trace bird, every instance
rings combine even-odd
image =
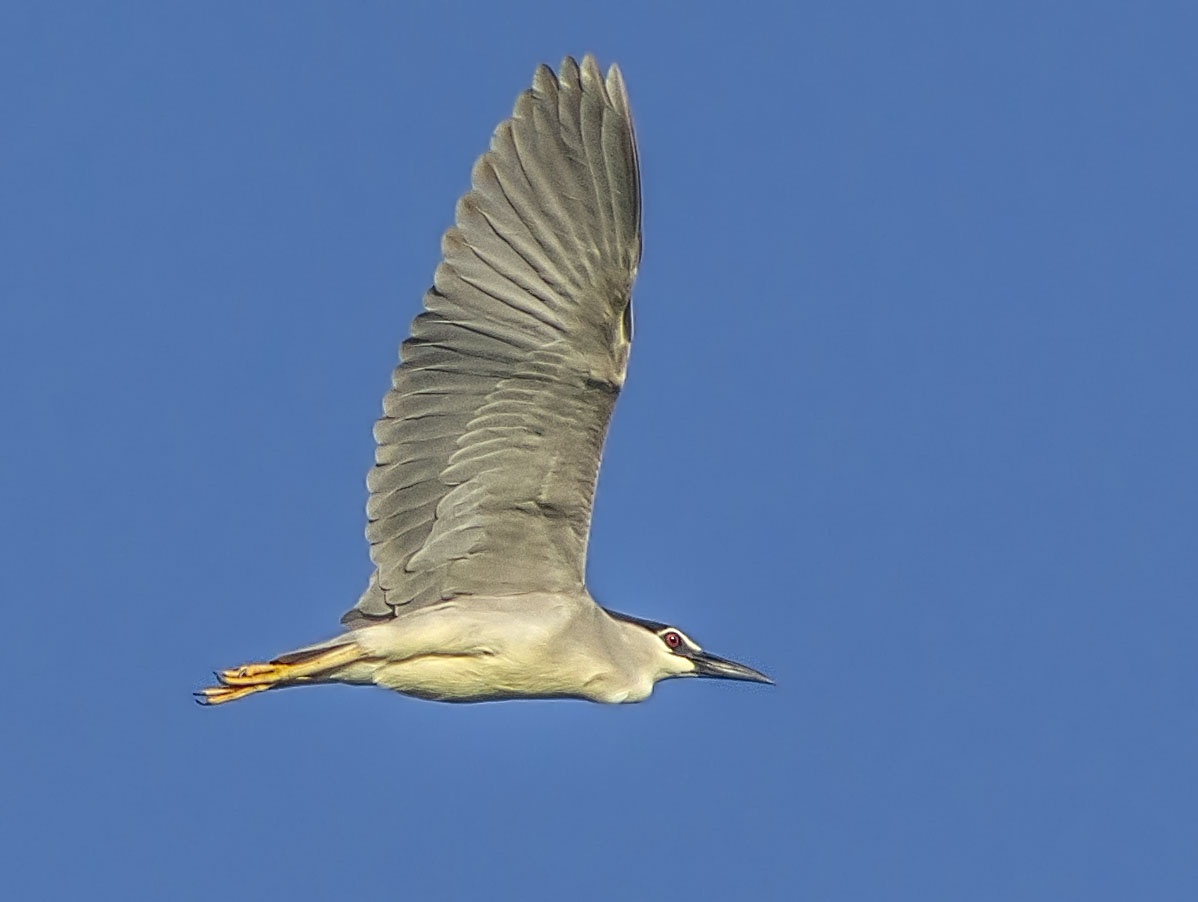
[[[640,174],[628,93],[618,64],[603,72],[591,53],[579,63],[567,56],[556,72],[543,64],[472,169],[471,188],[457,203],[455,221],[442,238],[442,259],[401,350],[375,431],[375,463],[368,475],[367,533],[374,570],[358,602],[343,616],[340,634],[276,657],[219,671],[216,684],[195,693],[200,704],[217,706],[271,689],[325,683],[376,685],[408,696],[445,703],[532,698],[574,698],[603,703],[641,702],[659,681],[679,677],[707,677],[773,683],[752,667],[709,653],[678,627],[604,608],[591,597],[585,582],[587,548],[600,459],[616,399],[624,385],[633,333],[632,290],[642,251]]]

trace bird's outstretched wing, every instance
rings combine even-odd
[[[632,331],[631,292],[641,247],[639,175],[631,115],[621,73],[613,65],[605,78],[591,55],[580,66],[567,57],[558,76],[543,65],[472,171],[472,188],[457,205],[456,223],[442,239],[443,258],[401,354],[376,430],[376,464],[368,477],[368,536],[375,568],[369,586],[345,622],[392,616],[397,608],[469,594],[503,595],[534,591],[581,590],[595,485],[608,422],[625,376]]]

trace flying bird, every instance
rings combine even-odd
[[[472,170],[472,188],[458,201],[455,223],[442,238],[443,259],[402,350],[374,432],[378,447],[368,479],[367,536],[375,569],[362,596],[342,620],[344,630],[333,638],[262,661],[218,672],[219,684],[195,693],[202,704],[218,705],[271,689],[320,683],[373,684],[422,699],[452,702],[567,697],[610,703],[642,701],[663,678],[696,676],[772,682],[750,667],[707,653],[678,627],[609,610],[594,602],[585,585],[586,554],[598,469],[610,418],[625,379],[633,331],[631,292],[641,253],[641,206],[637,152],[625,83],[615,64],[604,75],[589,54],[580,65],[566,57],[557,73],[542,65]]]

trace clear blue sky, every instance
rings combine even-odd
[[[4,4],[0,20],[0,590],[5,617],[0,868],[10,898],[327,899],[1198,899],[1198,362],[1198,17],[1192,4],[848,2],[762,5],[522,4]],[[778,687],[675,680],[644,705],[608,708],[570,701],[448,707],[345,686],[278,693],[207,711],[189,698],[213,670],[327,636],[370,572],[362,530],[371,423],[472,163],[539,63],[590,50],[623,66],[639,127],[646,231],[633,362],[602,472],[590,564],[590,587],[606,605],[678,624],[711,649],[771,672]]]

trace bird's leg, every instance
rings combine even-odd
[[[318,681],[320,676],[362,659],[364,655],[362,649],[352,643],[291,662],[276,660],[269,662],[252,662],[216,673],[221,685],[206,688],[195,694],[202,704],[211,705],[233,701],[260,691],[303,682]]]

